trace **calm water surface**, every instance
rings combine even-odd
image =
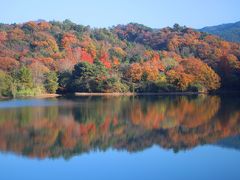
[[[0,101],[0,180],[29,179],[45,180],[52,179],[82,179],[86,180],[97,179],[115,179],[119,180],[134,179],[142,180],[151,179],[219,179],[240,179],[239,167],[240,163],[240,100],[239,95],[211,96],[201,95],[197,96],[162,96],[140,97],[89,97],[46,99],[24,99],[4,101]]]

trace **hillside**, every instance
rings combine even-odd
[[[224,24],[216,26],[205,27],[199,30],[202,32],[206,32],[215,35],[217,35],[224,39],[228,41],[236,42],[240,42],[240,21],[235,23]]]
[[[87,26],[78,25],[66,19],[63,23],[55,21],[49,22],[29,22],[22,24],[0,24],[0,96],[16,96],[33,95],[46,92],[53,93],[57,91],[62,93],[71,92],[150,92],[189,91],[214,91],[222,88],[231,90],[240,88],[240,44],[224,41],[217,37],[196,31],[190,28],[180,26],[176,25],[172,28],[154,29],[138,24],[119,25],[108,29],[94,29]]]

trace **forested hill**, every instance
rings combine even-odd
[[[234,42],[240,42],[240,21],[235,23],[224,24],[216,26],[205,27],[205,28],[200,29],[200,31],[205,32],[212,34],[217,35],[226,40]]]
[[[225,41],[215,36],[199,32],[187,27],[182,27],[176,24],[173,28],[154,29],[141,25],[132,23],[127,25],[120,25],[107,29],[98,29],[87,26],[78,25],[66,19],[63,23],[55,21],[49,22],[42,21],[38,22],[29,22],[22,24],[0,24],[0,96],[12,96],[31,95],[48,92],[53,93],[57,91],[62,93],[71,92],[151,92],[188,91],[214,91],[221,88],[230,89],[240,89],[240,44]]]

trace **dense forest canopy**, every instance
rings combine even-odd
[[[57,91],[61,93],[72,92],[150,92],[189,91],[214,91],[220,89],[240,90],[240,44],[225,41],[215,36],[200,32],[190,28],[182,27],[177,24],[172,28],[154,29],[138,24],[132,23],[125,25],[120,25],[110,28],[93,28],[76,24],[68,20],[62,22],[54,21],[29,22],[21,24],[0,24],[0,96],[11,96],[32,95],[42,93],[53,93]]]

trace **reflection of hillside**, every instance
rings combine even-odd
[[[187,128],[191,128],[196,127],[211,119],[215,115],[219,108],[220,103],[220,99],[217,97],[206,98],[206,96],[198,97],[198,98],[190,100],[185,97],[181,97],[174,100],[170,100],[161,102],[155,102],[149,106],[144,103],[139,103],[135,105],[134,109],[131,113],[131,119],[134,125],[141,125],[147,129],[158,129],[160,128],[167,129],[175,127],[181,125]]]
[[[110,147],[118,149],[125,149],[129,151],[139,151],[156,144],[164,148],[178,150],[189,149],[201,144],[212,143],[226,137],[236,135],[240,133],[240,117],[239,104],[236,98],[234,98],[234,105],[225,105],[226,98],[222,98],[215,96],[208,96],[188,97],[176,96],[178,97],[140,98],[125,97],[113,98],[81,98],[77,100],[66,99],[60,100],[62,106],[36,107],[26,107],[7,109],[0,109],[0,151],[11,152],[23,155],[42,158],[47,157],[55,157],[62,156],[67,157],[97,149],[104,150]]]
[[[238,150],[240,149],[240,137],[239,135],[237,136],[229,137],[221,140],[216,143],[216,145],[218,145],[225,148],[232,148]]]

